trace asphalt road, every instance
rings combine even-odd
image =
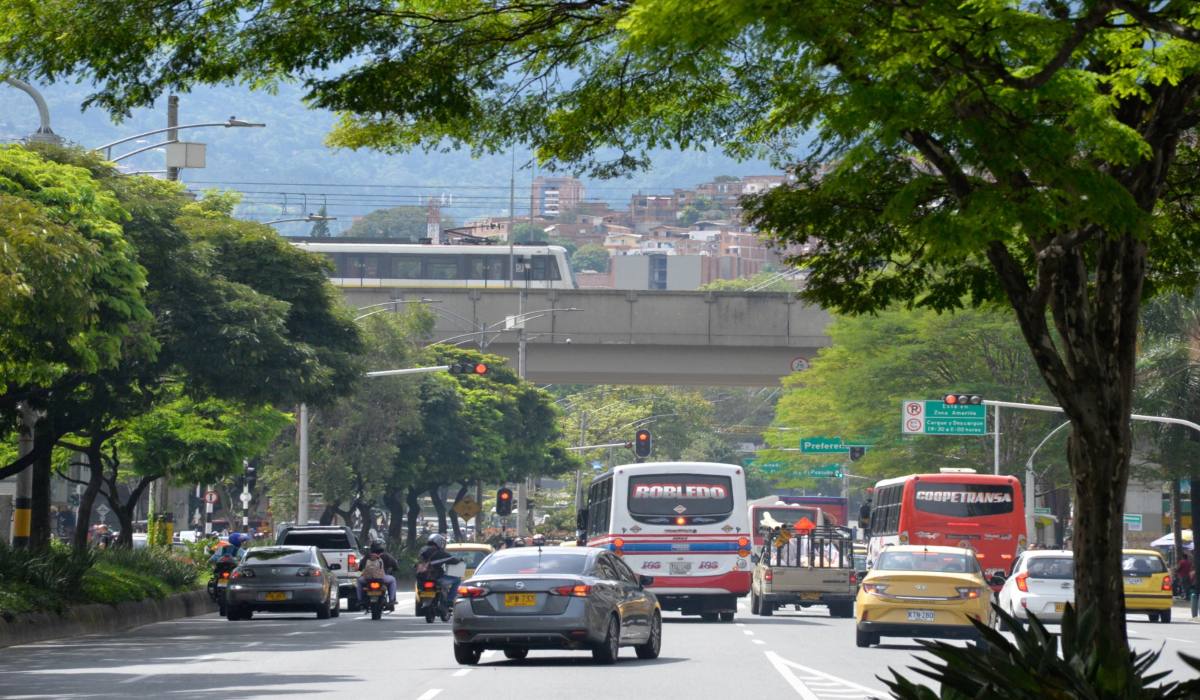
[[[118,635],[81,637],[0,650],[0,696],[8,698],[197,698],[347,697],[407,700],[447,700],[597,698],[800,698],[807,700],[886,697],[877,677],[894,668],[910,675],[920,649],[906,640],[886,640],[883,647],[860,649],[854,646],[853,620],[829,618],[823,607],[759,618],[742,611],[734,624],[707,623],[667,614],[660,659],[640,662],[628,648],[616,666],[593,666],[588,652],[532,652],[526,661],[509,661],[499,652],[488,652],[479,667],[459,667],[453,660],[447,624],[412,617],[410,594],[402,596],[397,612],[376,623],[358,613],[323,622],[310,615],[257,615],[253,621],[230,623],[214,614],[150,625]],[[1177,656],[1178,650],[1200,655],[1200,625],[1179,618],[1171,625],[1145,623],[1130,617],[1129,633],[1139,648],[1165,648],[1161,668],[1181,674],[1190,673]]]

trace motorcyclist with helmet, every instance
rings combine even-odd
[[[448,589],[447,602],[452,604],[456,598],[458,585],[462,579],[458,577],[446,575],[445,565],[461,563],[462,560],[455,557],[446,550],[447,541],[444,535],[437,533],[430,535],[425,546],[419,553],[418,558],[419,562],[425,564],[423,578],[435,580],[438,586],[444,589]]]
[[[389,597],[388,610],[394,610],[396,603],[397,583],[394,575],[399,567],[398,561],[386,551],[383,541],[376,540],[371,543],[368,556],[362,559],[359,565],[359,573],[366,573],[369,567],[372,571],[379,571],[379,565],[371,563],[378,560],[382,565],[383,575],[368,576],[360,575],[355,583],[357,594],[357,600],[361,606],[364,601],[364,586],[368,580],[375,579],[381,580],[387,585]]]
[[[540,533],[537,533],[532,536],[531,546],[537,547],[541,547],[546,546],[546,538],[544,534]]]
[[[229,535],[227,542],[218,547],[208,561],[213,564],[217,563],[223,557],[232,557],[235,561],[240,560],[245,551],[242,545],[250,539],[247,535],[239,532],[235,532]]]

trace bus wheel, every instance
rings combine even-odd
[[[724,623],[730,623],[734,621],[735,616],[735,612],[720,612],[719,615],[720,621]]]
[[[714,622],[718,620],[718,613],[709,613],[708,612],[699,614],[703,622]]]

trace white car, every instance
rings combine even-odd
[[[1028,622],[1030,611],[1042,621],[1049,623],[1060,622],[1066,605],[1074,602],[1074,565],[1073,552],[1066,550],[1033,550],[1022,553],[1014,565],[1012,574],[1005,582],[999,594],[997,603],[1003,610],[1022,622]]]

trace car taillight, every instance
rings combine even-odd
[[[486,596],[488,593],[487,589],[474,586],[467,586],[466,585],[458,587],[458,594],[460,597],[473,598],[478,598]]]
[[[1028,592],[1028,586],[1027,581],[1029,577],[1028,573],[1020,573],[1015,579],[1016,585],[1018,589],[1022,592]]]
[[[764,576],[763,574],[764,581],[769,582],[773,582],[773,571],[769,568],[764,571]]]
[[[862,584],[862,590],[868,594],[879,595],[883,596],[887,589],[887,585],[867,583]]]
[[[422,584],[422,588],[425,590],[433,590],[436,584],[432,581],[424,581]]]
[[[981,595],[981,589],[970,587],[960,587],[956,588],[960,598],[967,599],[978,599]]]
[[[357,558],[355,554],[349,554],[347,558],[347,566],[348,570],[352,571],[357,568]]]
[[[239,568],[234,570],[229,576],[234,579],[255,577],[255,572],[251,569],[243,569],[245,570]]]
[[[378,590],[382,588],[382,584],[378,581],[370,581],[368,584],[369,588],[373,590]]]
[[[855,572],[849,572],[849,584],[853,585],[857,584],[857,576]]]
[[[590,585],[582,584],[576,585],[567,585],[551,589],[549,593],[553,595],[580,597],[585,597],[589,596],[592,588]]]
[[[1164,577],[1161,588],[1161,590],[1166,591],[1172,591],[1172,581],[1170,575]]]
[[[322,569],[318,567],[305,567],[307,568],[302,568],[297,571],[297,575],[304,577],[317,577],[322,575]]]

